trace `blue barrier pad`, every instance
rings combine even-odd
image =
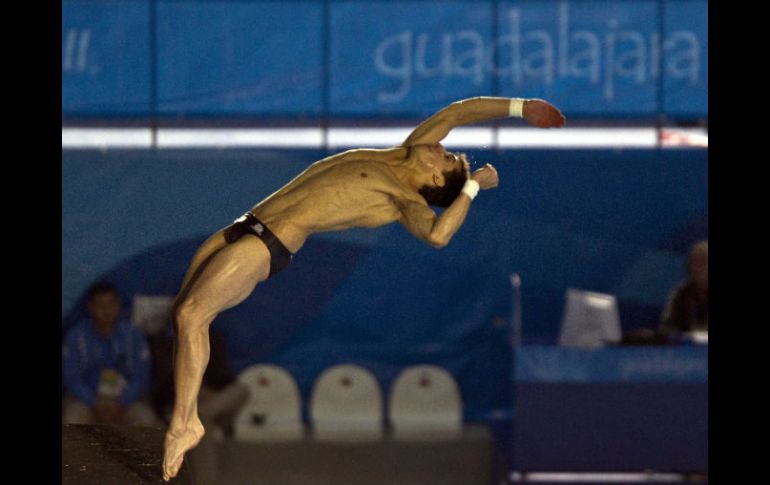
[[[626,382],[561,383],[523,382],[515,386],[514,465],[515,470],[620,472],[652,470],[662,472],[688,472],[708,470],[708,387],[707,383],[677,382],[656,383]]]
[[[693,345],[692,346],[670,347],[608,348],[593,350],[586,350],[557,347],[521,347],[515,351],[514,377],[517,382],[566,383],[629,382],[708,382],[708,346]]]
[[[522,347],[515,352],[514,411],[514,469],[550,471],[597,471],[614,472],[650,470],[676,472],[688,472],[708,469],[708,346],[609,348],[593,350],[583,350],[554,347]]]

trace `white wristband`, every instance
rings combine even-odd
[[[521,98],[511,98],[509,105],[509,116],[512,117],[523,118],[523,110],[525,99]]]
[[[480,185],[476,180],[468,179],[465,183],[463,187],[462,192],[469,196],[472,201],[478,193],[480,189]]]

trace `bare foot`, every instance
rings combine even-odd
[[[197,419],[195,423],[179,431],[174,431],[170,430],[166,433],[164,449],[163,476],[164,481],[168,481],[177,475],[184,459],[184,454],[189,450],[193,448],[199,443],[205,432],[204,426]]]

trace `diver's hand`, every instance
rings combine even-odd
[[[524,102],[522,113],[523,118],[532,125],[541,128],[563,127],[567,120],[556,107],[546,101],[539,99],[529,99]]]
[[[490,189],[498,186],[499,182],[497,171],[491,164],[487,163],[481,168],[473,172],[471,179],[479,183],[480,189]]]

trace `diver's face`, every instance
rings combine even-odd
[[[412,148],[417,151],[417,155],[421,161],[431,166],[435,167],[441,172],[462,169],[469,173],[470,168],[465,154],[448,152],[440,143],[433,143],[435,144],[416,145]]]

